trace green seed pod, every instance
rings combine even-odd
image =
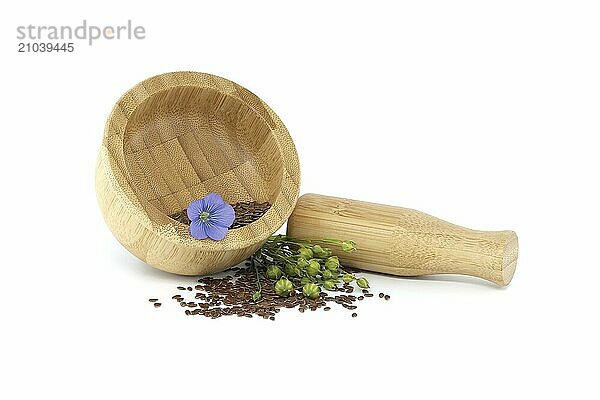
[[[288,265],[285,266],[285,273],[287,276],[294,277],[299,276],[299,271],[300,271],[296,266],[288,264]]]
[[[354,241],[342,241],[341,246],[342,250],[345,252],[351,252],[355,250],[356,250],[356,245]]]
[[[252,296],[252,300],[256,302],[260,300],[262,296],[260,291],[255,291]]]
[[[309,276],[315,277],[320,271],[320,265],[317,261],[313,260],[312,260],[306,268],[306,271]]]
[[[362,278],[358,278],[356,282],[359,287],[362,288],[369,288],[369,284],[367,280],[365,278],[361,277]]]
[[[319,297],[320,289],[316,284],[312,283],[308,283],[303,286],[303,295],[311,299],[315,299]]]
[[[303,269],[305,269],[309,264],[309,263],[306,258],[300,257],[297,262],[297,264],[298,268]]]
[[[335,280],[329,279],[330,280],[325,280],[323,283],[323,287],[327,290],[332,290],[336,289],[337,285]]]
[[[329,249],[325,249],[323,248],[319,245],[314,245],[312,249],[313,252],[315,256],[322,259],[326,258],[331,255],[331,251]]]
[[[337,271],[338,267],[339,269],[340,264],[339,260],[337,256],[332,256],[327,259],[325,263],[325,267],[329,270],[333,272],[333,271]]]
[[[299,255],[305,259],[308,260],[312,258],[313,258],[313,251],[309,248],[305,247],[301,247],[298,251],[299,251]]]
[[[331,271],[327,269],[325,269],[322,273],[323,278],[327,279],[331,279],[333,276]]]
[[[276,265],[270,265],[267,269],[266,274],[269,279],[273,279],[274,280],[278,279],[282,276],[282,272],[280,268]]]
[[[345,283],[348,283],[352,282],[355,278],[353,275],[349,274],[345,274],[342,278]]]
[[[310,278],[308,277],[302,277],[301,282],[300,280],[301,285],[306,285],[304,284],[310,283],[312,282]]]
[[[294,289],[293,288],[292,282],[285,278],[282,278],[276,282],[274,287],[276,294],[283,297],[287,297],[290,296]]]

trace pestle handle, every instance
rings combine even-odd
[[[518,254],[518,238],[514,231],[484,231],[474,230],[455,225],[416,210],[314,194],[306,194],[300,197],[287,225],[287,234],[292,237],[312,239],[333,238],[355,240],[358,251],[347,253],[331,248],[345,265],[361,269],[401,276],[414,276],[434,274],[461,274],[479,277],[503,286],[508,285],[514,275]]]

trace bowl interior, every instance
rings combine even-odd
[[[168,88],[154,94],[139,105],[128,120],[123,140],[123,153],[126,170],[134,191],[167,216],[187,208],[190,202],[213,192],[220,194],[227,202],[252,201],[273,203],[281,191],[283,172],[283,160],[277,143],[270,128],[256,112],[242,101],[213,89],[190,86]]]

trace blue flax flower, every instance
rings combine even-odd
[[[203,198],[190,203],[187,209],[187,214],[190,220],[190,232],[193,237],[197,239],[205,239],[208,237],[214,240],[221,240],[226,236],[229,227],[233,224],[235,217],[235,213],[233,207],[224,201],[221,196],[215,193],[210,193]]]

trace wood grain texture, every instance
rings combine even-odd
[[[157,268],[178,274],[195,275],[221,271],[238,263],[256,251],[273,232],[280,228],[292,211],[298,196],[300,180],[299,164],[296,150],[287,130],[276,114],[254,94],[233,82],[217,76],[195,72],[172,72],[146,79],[125,93],[114,107],[107,121],[96,169],[96,190],[98,201],[106,222],[118,241],[140,259]],[[244,201],[269,202],[272,206],[260,219],[248,225],[230,231],[223,241],[197,240],[189,235],[189,227],[167,216],[186,208],[191,201],[201,198],[212,191],[218,193],[229,203]]]
[[[461,274],[479,277],[503,286],[509,284],[515,271],[518,254],[518,241],[516,233],[512,231],[481,231],[464,228],[415,210],[314,194],[306,194],[300,197],[287,225],[287,234],[293,237],[315,239],[334,238],[355,240],[358,250],[352,253],[345,253],[337,249],[332,249],[346,265],[366,270],[402,276],[415,276],[433,274]]]

